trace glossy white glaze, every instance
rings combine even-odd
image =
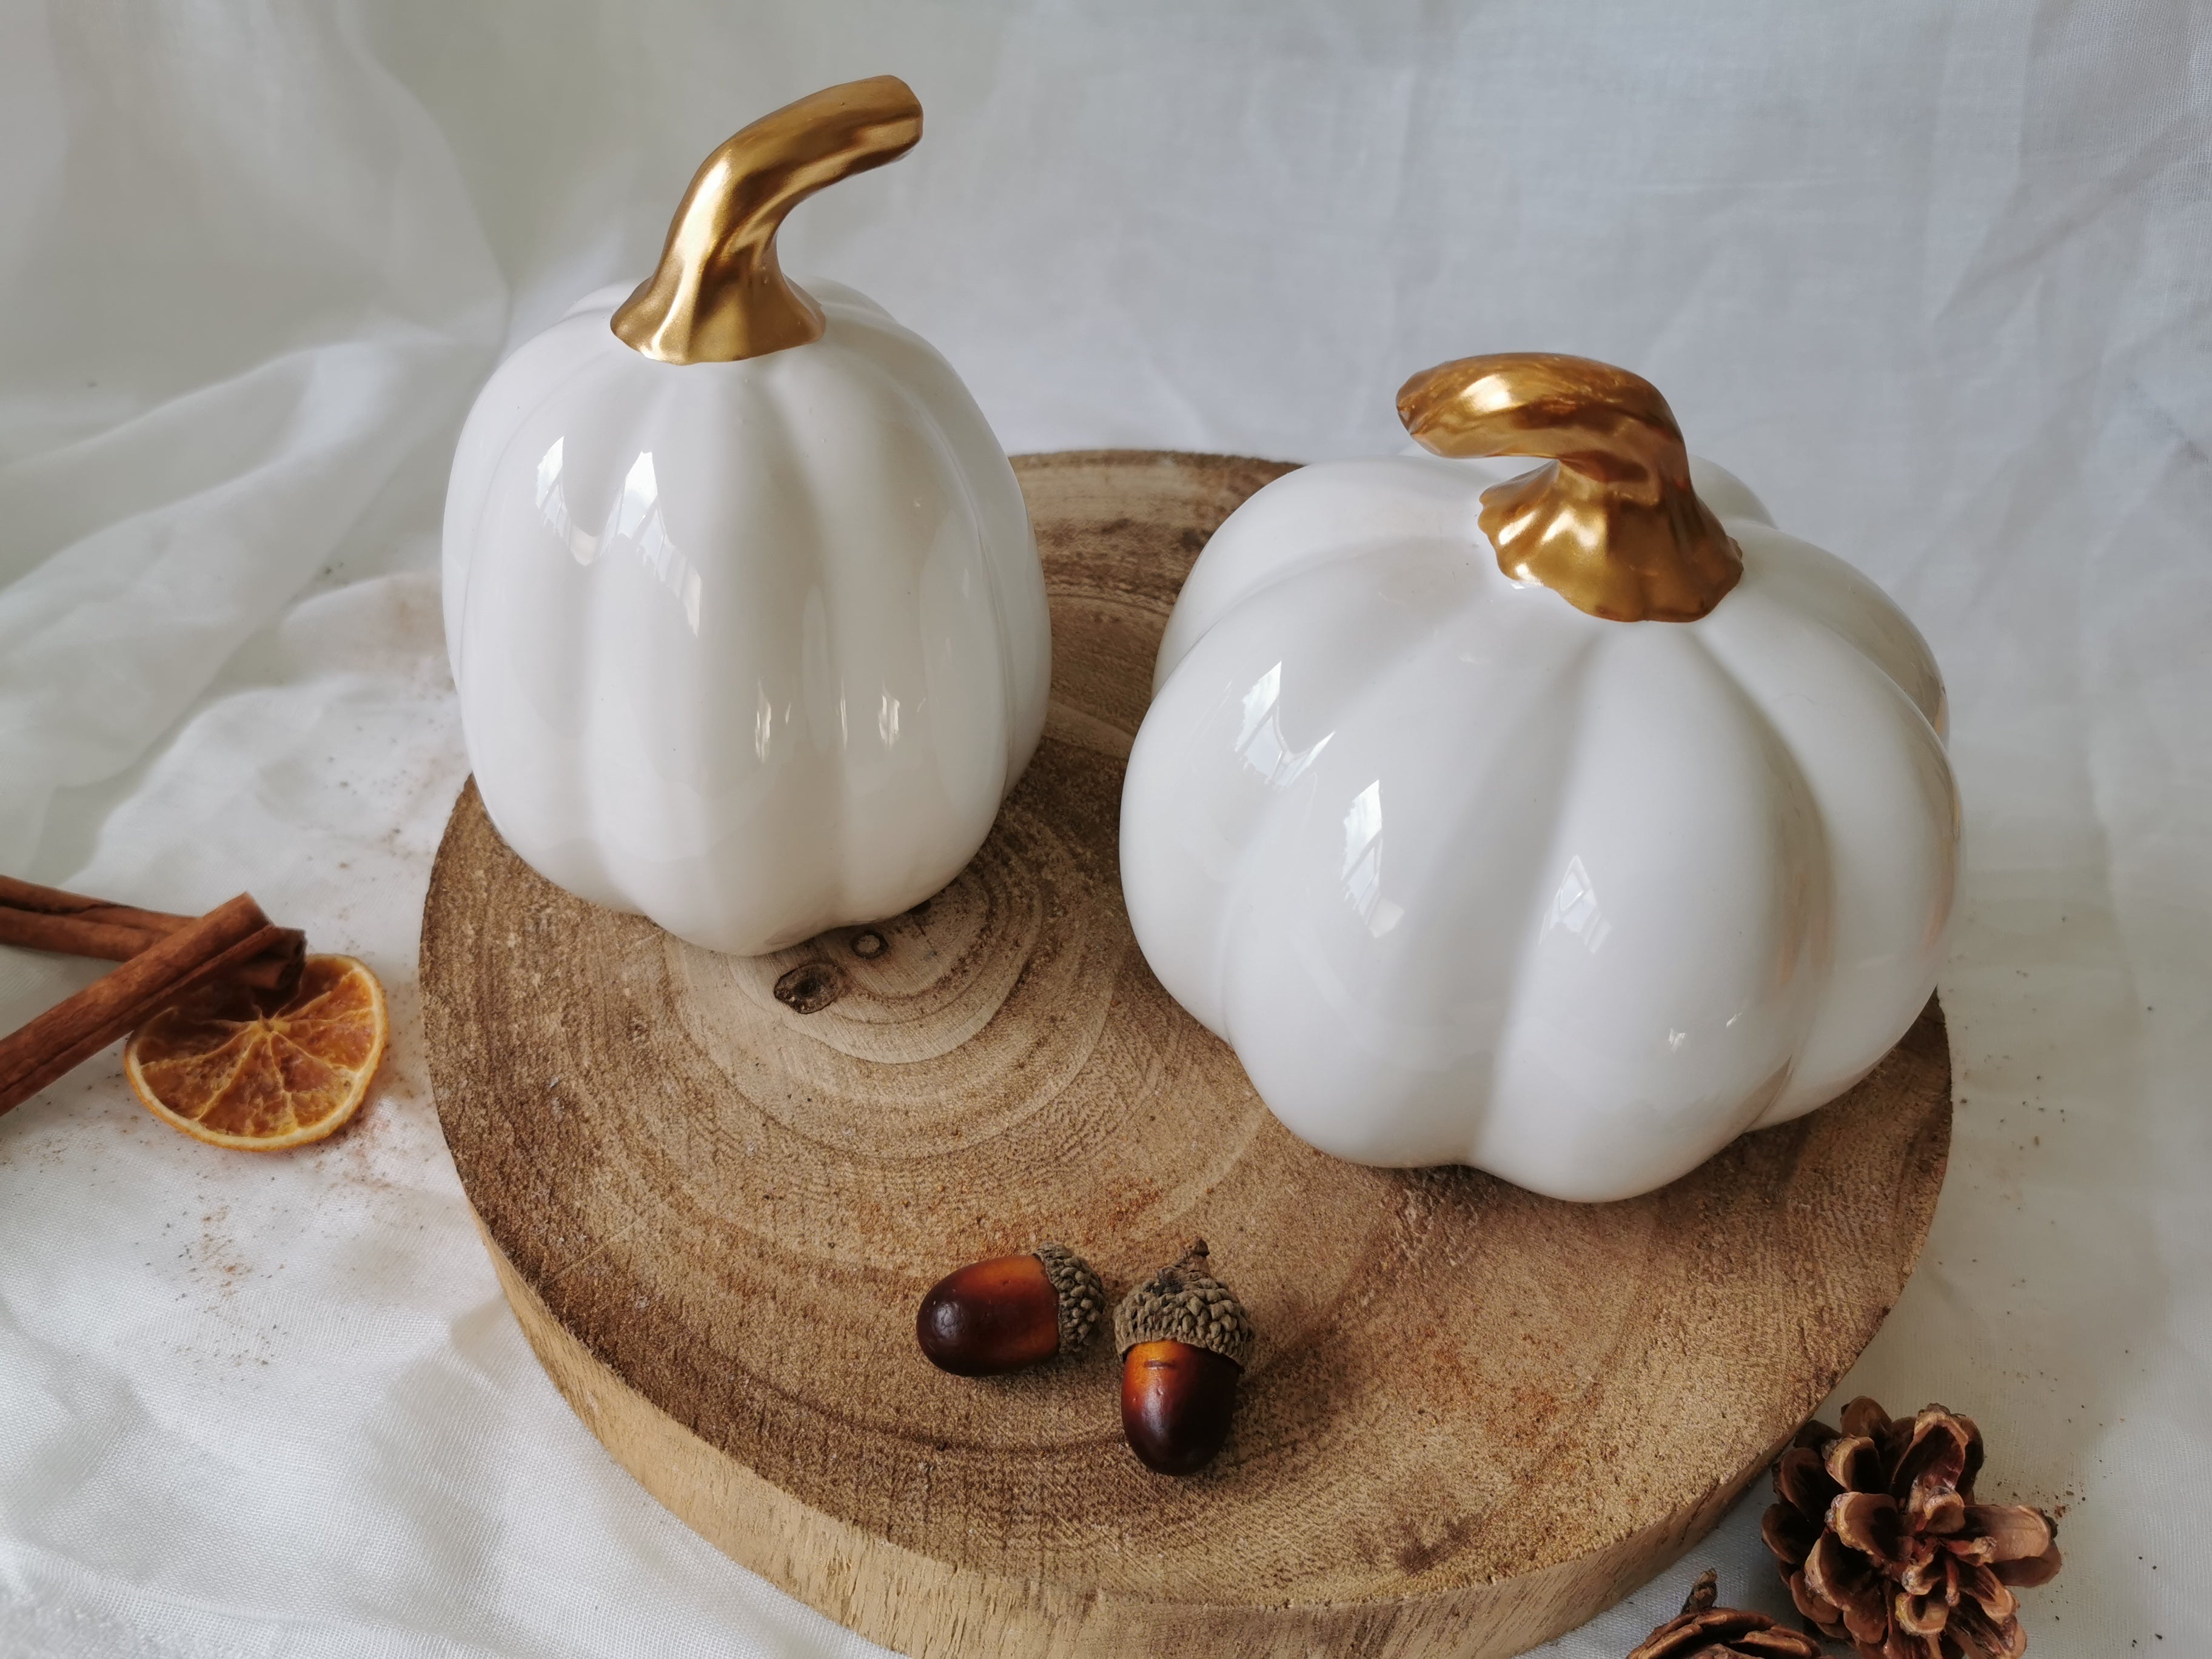
[[[809,283],[829,321],[818,342],[741,362],[673,365],[643,357],[611,333],[608,319],[627,289],[595,293],[502,364],[472,409],[456,452],[444,523],[444,615],[472,766],[488,811],[511,847],[550,880],[595,902],[644,914],[680,937],[719,951],[757,954],[833,927],[896,915],[942,888],[977,849],[1042,733],[1049,674],[1048,623],[1041,569],[1017,480],[980,410],[943,357],[851,289]]]
[[[1138,943],[1168,991],[1235,1048],[1263,1098],[1291,1129],[1325,1152],[1378,1165],[1468,1163],[1547,1194],[1590,1201],[1629,1196],[1674,1180],[1741,1133],[1820,1106],[1856,1082],[1905,1031],[1932,990],[1952,896],[1958,823],[1938,671],[1916,629],[1876,586],[1840,560],[1778,532],[1750,491],[1719,469],[1693,462],[1695,485],[1743,549],[1744,578],[1710,615],[1693,623],[1606,622],[1501,574],[1477,520],[1480,492],[1517,467],[1419,456],[1310,466],[1267,486],[1221,526],[1194,568],[1169,624],[1122,796],[1121,875]]]

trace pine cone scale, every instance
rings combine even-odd
[[[1992,1621],[1999,1624],[2016,1619],[2020,1605],[2019,1599],[1989,1568],[1976,1566],[1962,1576],[1961,1589],[1962,1595],[1972,1599]]]
[[[1924,1407],[1914,1420],[1903,1455],[1899,1458],[1890,1480],[1890,1494],[1902,1504],[1909,1499],[1917,1486],[1956,1490],[1966,1478],[1970,1425],[1936,1405]]]
[[[1848,1640],[1840,1610],[1811,1588],[1803,1573],[1800,1571],[1790,1575],[1786,1582],[1794,1603],[1808,1625],[1832,1641]]]
[[[1950,1626],[1950,1632],[1969,1645],[1969,1650],[1987,1656],[1989,1659],[2022,1659],[2027,1649],[2027,1637],[2014,1617],[2000,1621],[1990,1620],[1970,1602],[1955,1610]]]
[[[1892,1421],[1872,1398],[1863,1396],[1855,1400],[1844,1407],[1841,1419],[1843,1435],[1850,1437],[1872,1438],[1887,1431]]]
[[[1826,1514],[1826,1528],[1849,1547],[1865,1556],[1879,1567],[1902,1569],[1908,1559],[1905,1546],[1907,1535],[1904,1518],[1895,1500],[1881,1492],[1846,1492],[1834,1499]]]
[[[1833,1532],[1825,1533],[1806,1560],[1804,1575],[1807,1584],[1817,1595],[1837,1610],[1837,1620],[1851,1640],[1862,1644],[1879,1644],[1888,1624],[1887,1600],[1882,1579],[1862,1554],[1853,1550]]]
[[[2048,1517],[2039,1510],[2023,1505],[1975,1505],[1967,1507],[1966,1518],[1971,1533],[1989,1543],[1992,1553],[1980,1558],[1994,1563],[2027,1559],[2039,1556],[2052,1548],[2056,1532]]]
[[[1825,1470],[1835,1490],[1870,1492],[1880,1489],[1880,1452],[1871,1438],[1846,1435],[1832,1443],[1822,1460]]]
[[[1966,1523],[1966,1502],[1954,1488],[1932,1487],[1923,1482],[1915,1485],[1906,1509],[1906,1527],[1912,1534],[1946,1535],[1960,1532]]]
[[[1929,1595],[1918,1595],[1900,1591],[1893,1599],[1893,1619],[1896,1627],[1915,1636],[1940,1636],[1949,1622],[1949,1607],[1940,1597]]]
[[[1802,1511],[1787,1504],[1776,1504],[1765,1510],[1761,1521],[1761,1537],[1771,1553],[1791,1572],[1800,1569],[1820,1533],[1818,1524],[1808,1519]]]
[[[1776,1468],[1777,1492],[1785,1502],[1809,1514],[1817,1513],[1844,1489],[1827,1471],[1819,1455],[1806,1448],[1791,1448]]]
[[[1985,1448],[1978,1425],[1970,1419],[1960,1417],[1959,1420],[1966,1431],[1968,1439],[1967,1455],[1965,1467],[1958,1484],[1960,1492],[1971,1501],[1974,1484],[1984,1463]]]
[[[1724,1650],[1719,1659],[1729,1659],[1729,1654],[1746,1656],[1752,1659],[1814,1659],[1821,1653],[1818,1644],[1802,1633],[1773,1626],[1766,1629],[1747,1633],[1736,1638],[1731,1650]]]
[[[2010,1588],[2035,1588],[2048,1583],[2056,1577],[2063,1563],[2061,1553],[2054,1544],[2042,1557],[1996,1563],[1991,1569],[1999,1581]]]

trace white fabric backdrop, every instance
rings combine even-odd
[[[240,889],[382,974],[398,1015],[389,1079],[357,1128],[325,1147],[264,1159],[215,1153],[156,1125],[101,1060],[0,1122],[0,1651],[35,1656],[860,1654],[874,1650],[715,1556],[611,1465],[532,1364],[469,1227],[425,1087],[413,969],[428,860],[465,767],[438,624],[434,538],[447,453],[471,394],[499,356],[592,285],[643,273],[691,167],[743,120],[823,83],[892,70],[930,112],[919,151],[801,210],[789,261],[860,285],[949,354],[1012,450],[1133,443],[1316,459],[1395,448],[1390,392],[1412,369],[1478,349],[1564,349],[1632,365],[1665,388],[1695,447],[1746,477],[1787,526],[1860,562],[1916,617],[1948,672],[1969,854],[1944,991],[1960,1081],[1954,1164],[1923,1265],[1849,1385],[1905,1409],[1937,1397],[1978,1416],[1992,1443],[1990,1490],[2063,1509],[2067,1572],[2027,1613],[2037,1654],[2212,1653],[2212,1202],[2207,1202],[2212,839],[2212,14],[2172,3],[1777,5],[1036,3],[199,4],[8,1],[0,38],[0,870],[165,908],[201,908]],[[1583,1659],[1622,1653],[1711,1561],[1728,1594],[1782,1609],[1756,1539],[1757,1496],[1677,1571],[1555,1650]],[[94,970],[0,950],[0,1029]]]

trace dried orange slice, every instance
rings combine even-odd
[[[289,998],[234,984],[214,987],[156,1016],[131,1037],[124,1053],[126,1076],[143,1104],[171,1127],[213,1146],[271,1152],[320,1139],[347,1122],[362,1103],[385,1048],[388,1030],[385,994],[365,965],[343,955],[307,958],[297,988]]]

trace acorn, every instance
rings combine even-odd
[[[1195,1473],[1218,1454],[1229,1434],[1238,1380],[1250,1356],[1255,1336],[1249,1316],[1234,1295],[1207,1273],[1208,1247],[1200,1238],[1173,1265],[1162,1269],[1130,1293],[1115,1311],[1115,1338],[1123,1364],[1121,1400],[1124,1435],[1139,1460],[1158,1473],[1177,1476]]]
[[[1099,1278],[1083,1259],[1060,1244],[1046,1244],[1030,1253],[996,1257],[964,1266],[941,1279],[925,1295],[916,1317],[916,1337],[924,1355],[942,1370],[966,1376],[997,1375],[1023,1369],[1081,1349],[1107,1304]]]

